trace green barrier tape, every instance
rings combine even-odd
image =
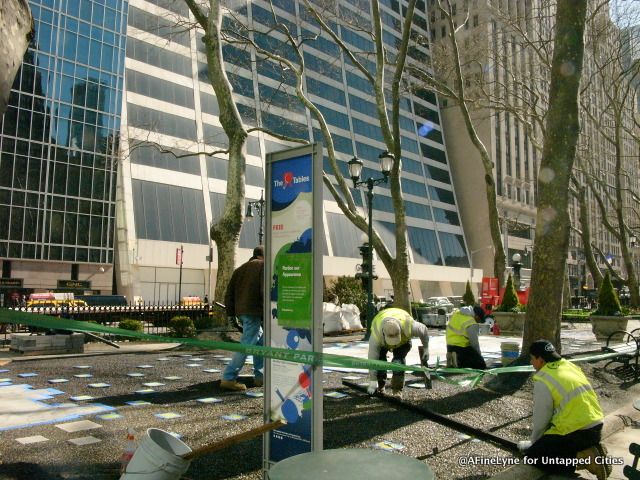
[[[197,347],[238,352],[298,363],[329,367],[340,367],[376,370],[419,372],[428,373],[431,377],[450,384],[474,387],[487,375],[534,372],[533,366],[509,366],[483,370],[464,368],[440,368],[440,358],[437,359],[435,369],[417,366],[409,366],[396,363],[326,353],[298,351],[281,348],[249,345],[211,340],[201,340],[190,338],[166,337],[106,326],[100,324],[59,318],[46,315],[3,309],[0,313],[0,323],[21,324],[48,329],[65,330],[94,333],[103,333],[165,343],[181,343]],[[617,356],[617,352],[572,359],[573,362],[579,362],[599,360]],[[453,379],[447,377],[456,374],[468,375],[467,377]]]

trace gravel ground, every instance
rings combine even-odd
[[[100,420],[94,416],[82,417],[102,424],[101,428],[71,435],[51,425],[41,425],[0,432],[0,479],[118,479],[119,457],[124,447],[127,427],[133,427],[139,436],[151,426],[179,434],[193,449],[261,425],[263,399],[219,390],[220,373],[203,373],[204,368],[223,369],[221,356],[229,352],[177,351],[148,354],[133,354],[12,362],[3,376],[15,377],[14,383],[27,383],[36,388],[57,388],[65,392],[47,403],[65,402],[72,395],[88,394],[97,397],[99,403],[117,407],[122,418],[110,421]],[[461,466],[459,458],[470,456],[512,458],[511,453],[486,442],[471,438],[386,401],[343,386],[341,373],[325,372],[325,391],[340,390],[349,395],[341,399],[324,398],[324,448],[371,448],[376,442],[389,441],[402,444],[404,448],[399,453],[428,462],[439,479],[476,479],[487,478],[507,467],[500,466]],[[405,388],[405,400],[479,428],[490,429],[514,441],[528,437],[531,408],[531,381],[511,395],[498,395],[482,388],[471,389],[435,382],[433,390]],[[193,460],[184,479],[261,479],[262,441],[258,438]],[[590,377],[607,413],[627,404],[640,391],[637,385],[631,388],[621,388],[619,379],[604,370],[604,363],[583,366]],[[133,394],[145,382],[165,382],[154,395]],[[101,439],[100,443],[80,447],[69,443],[68,439],[89,435]],[[22,445],[14,439],[43,434],[49,442]],[[92,379],[77,379],[75,365],[91,365]],[[223,398],[223,403],[202,405],[194,399],[212,396]],[[248,419],[234,422],[221,419],[222,415],[231,413],[246,415]],[[201,368],[187,366],[192,357],[179,356],[190,353],[203,359]],[[153,415],[168,412],[179,413],[181,418],[162,420]],[[132,407],[124,402],[140,399],[150,401],[151,405]],[[105,389],[88,388],[87,383],[104,382],[112,385]],[[68,383],[53,385],[46,380],[61,377],[71,379]],[[20,379],[14,375],[37,371],[38,377]],[[125,375],[130,372],[144,372],[145,378],[132,378]],[[168,381],[161,378],[170,375],[182,376],[180,380]],[[154,365],[149,369],[136,368],[143,364]],[[420,380],[409,375],[407,381]],[[157,361],[165,356],[171,360]],[[255,393],[262,389],[249,388]]]

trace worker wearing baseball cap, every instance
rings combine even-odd
[[[386,361],[388,352],[392,352],[393,356],[392,362],[406,365],[406,357],[412,347],[411,338],[421,338],[423,349],[421,361],[423,366],[427,366],[428,356],[428,332],[426,326],[414,320],[409,313],[402,309],[393,307],[384,309],[375,316],[372,321],[368,355],[369,359]],[[368,393],[372,396],[376,391],[384,394],[387,374],[386,370],[370,370]],[[392,375],[391,387],[393,396],[401,396],[404,385],[404,372],[398,372],[394,371]]]
[[[465,368],[486,369],[486,364],[481,353],[478,336],[479,334],[479,323],[483,323],[485,316],[482,307],[477,306],[463,306],[451,316],[446,328],[446,335],[448,366],[453,367]],[[455,361],[451,362],[451,357],[455,358]]]
[[[596,394],[588,380],[580,368],[557,353],[553,344],[547,340],[541,339],[532,343],[529,350],[531,363],[537,372],[533,375],[534,389],[533,423],[531,441],[519,442],[519,447],[527,457],[547,460],[537,462],[538,466],[549,471],[565,475],[574,473],[576,468],[584,468],[597,476],[598,480],[604,480],[610,475],[612,466],[603,460],[607,453],[600,441],[603,424],[603,413]]]

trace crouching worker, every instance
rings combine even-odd
[[[480,306],[463,306],[451,316],[446,328],[447,358],[447,366],[452,367],[482,369],[487,369],[486,364],[481,354],[478,336],[479,332],[479,323],[484,323],[484,312]],[[451,356],[455,358],[455,361],[450,361]]]
[[[557,353],[552,343],[546,340],[539,340],[532,343],[530,350],[530,361],[536,371],[533,377],[534,389],[533,421],[531,441],[519,442],[518,447],[529,459],[537,459],[536,465],[548,471],[564,475],[572,475],[576,469],[586,469],[597,476],[598,480],[604,480],[610,475],[612,468],[605,460],[607,453],[605,448],[600,443],[603,424],[603,414],[596,393],[580,368]]]
[[[410,314],[399,308],[386,308],[378,313],[372,320],[368,354],[368,359],[387,361],[387,353],[392,351],[393,357],[392,362],[406,365],[406,357],[412,347],[411,338],[421,338],[423,349],[421,361],[423,366],[427,366],[428,356],[428,332],[426,326],[413,320]],[[370,370],[368,393],[372,396],[375,392],[384,393],[385,389],[387,374],[386,370]],[[404,371],[393,371],[391,383],[392,395],[400,397],[404,386]]]

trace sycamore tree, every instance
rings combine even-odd
[[[593,107],[594,97],[587,94],[581,95],[581,110],[585,115],[591,134],[580,150],[579,159],[579,171],[596,206],[595,217],[619,248],[622,270],[620,275],[607,260],[607,254],[590,238],[585,238],[585,245],[592,243],[589,254],[600,258],[613,277],[630,289],[630,306],[640,306],[637,275],[630,237],[637,236],[639,183],[637,178],[639,129],[636,123],[636,90],[640,82],[640,62],[632,61],[634,44],[639,40],[636,29],[631,28],[638,20],[638,15],[630,11],[620,18],[596,17],[591,24],[587,46],[591,68],[583,83],[582,92],[597,91],[601,96],[598,111]],[[594,278],[600,279],[601,274],[594,261],[589,259],[590,269]],[[622,25],[613,22],[623,20],[627,23]]]
[[[502,238],[494,173],[494,162],[486,147],[478,135],[477,123],[485,120],[486,104],[482,105],[483,85],[486,80],[483,67],[478,59],[486,58],[490,51],[483,47],[487,42],[469,35],[464,41],[464,45],[459,44],[460,34],[470,22],[468,11],[462,23],[458,24],[455,18],[455,6],[448,0],[437,0],[435,10],[446,21],[447,38],[431,46],[433,64],[409,66],[410,72],[441,97],[455,104],[461,114],[467,134],[478,154],[484,171],[483,181],[489,217],[487,224],[489,228],[494,254],[493,274],[502,286],[506,265],[506,260]],[[427,37],[418,39],[424,44],[429,44]]]
[[[531,284],[531,290],[526,317],[533,320],[525,322],[523,346],[527,346],[539,338],[546,337],[556,345],[560,345],[560,320],[562,308],[562,295],[554,295],[549,292],[562,292],[566,257],[568,248],[570,219],[568,212],[570,179],[575,157],[580,129],[579,110],[579,91],[583,65],[585,27],[587,12],[587,0],[557,0],[555,19],[555,30],[549,92],[549,108],[547,113],[543,152],[539,172],[535,245]]]
[[[460,110],[471,139],[487,172],[486,148],[474,140],[474,126],[486,121],[491,116],[505,115],[524,130],[526,137],[538,158],[544,154],[550,111],[549,95],[557,31],[555,27],[556,1],[544,1],[521,8],[504,8],[504,3],[492,2],[489,6],[492,22],[479,28],[469,28],[469,15],[456,16],[451,4],[442,0],[436,6],[446,25],[447,35],[433,47],[434,73],[424,80]],[[598,259],[610,268],[598,246],[591,237],[590,216],[597,210],[599,217],[610,218],[611,238],[618,242],[627,276],[622,283],[634,282],[632,256],[626,253],[628,243],[619,232],[633,233],[633,218],[640,219],[638,205],[629,202],[635,198],[633,181],[635,177],[610,161],[609,175],[595,174],[602,166],[591,169],[592,174],[585,179],[584,158],[589,151],[592,160],[602,161],[605,156],[595,145],[606,144],[607,155],[629,168],[629,160],[638,158],[629,152],[637,151],[638,116],[631,115],[628,110],[621,116],[621,105],[629,105],[628,96],[634,91],[630,86],[636,79],[633,73],[638,64],[630,61],[621,37],[627,36],[627,45],[633,45],[633,29],[615,30],[608,19],[609,1],[591,2],[584,22],[588,37],[585,59],[587,67],[579,93],[579,117],[582,124],[579,133],[575,168],[569,169],[571,182],[569,206],[575,221],[565,224],[566,230],[576,232],[571,244],[575,246],[582,242],[586,263],[597,283],[601,275]],[[548,325],[548,337],[553,337],[559,326],[560,316],[554,303],[548,303],[549,311],[538,318],[554,318]],[[603,119],[613,126],[611,117],[620,118],[617,136],[614,128],[601,129],[611,135],[608,142],[598,137]],[[543,175],[538,179],[538,169],[534,167],[533,175],[539,192],[547,181],[548,171],[540,169]],[[558,288],[550,293],[566,300],[569,293],[566,288]],[[626,68],[612,68],[613,58],[627,59]],[[617,85],[594,103],[594,95],[600,95],[604,85]],[[599,50],[608,60],[600,66],[593,58]],[[599,183],[599,188],[594,192],[588,181]],[[617,75],[604,80],[603,74],[613,72]],[[487,42],[485,36],[488,29],[491,40]],[[626,12],[619,17],[631,19]],[[616,176],[627,180],[613,181]],[[596,201],[600,192],[603,200]],[[629,19],[628,24],[638,23]]]
[[[223,254],[230,258],[242,220],[244,149],[248,131],[237,111],[237,99],[229,86],[224,64],[223,43],[248,52],[260,71],[268,66],[270,78],[282,78],[277,98],[295,99],[300,102],[311,119],[314,141],[321,141],[324,147],[325,163],[323,182],[344,215],[362,232],[367,232],[368,220],[354,197],[344,161],[339,156],[332,110],[317,102],[318,94],[308,86],[318,71],[316,64],[314,72],[308,69],[308,46],[318,44],[321,52],[330,50],[340,64],[362,84],[370,96],[368,100],[378,124],[372,134],[394,158],[388,184],[393,206],[395,252],[384,242],[380,233],[374,229],[372,242],[378,257],[389,273],[394,291],[394,299],[398,306],[409,309],[409,260],[405,206],[402,189],[403,155],[404,141],[401,134],[402,106],[407,111],[406,97],[416,82],[409,72],[408,64],[415,66],[428,57],[427,50],[420,45],[418,27],[426,32],[426,21],[415,16],[416,0],[410,0],[402,7],[402,21],[395,19],[395,26],[400,34],[390,45],[383,28],[383,18],[378,1],[361,3],[357,6],[364,14],[331,1],[301,2],[298,15],[304,20],[303,29],[299,32],[296,25],[279,15],[272,4],[267,18],[262,17],[259,22],[248,20],[246,4],[222,4],[216,0],[205,2],[185,0],[204,33],[209,78],[220,104],[221,123],[229,138],[229,182],[232,196],[228,195],[223,218],[212,228],[212,236],[217,244],[225,240],[228,245]],[[277,133],[278,139],[299,142],[309,142],[309,136],[291,134],[291,127]],[[255,128],[273,136],[279,128],[272,128],[263,117]],[[332,74],[331,62],[324,61],[326,70],[324,74]],[[352,39],[357,37],[361,45],[354,48]],[[344,39],[351,34],[351,43]]]

